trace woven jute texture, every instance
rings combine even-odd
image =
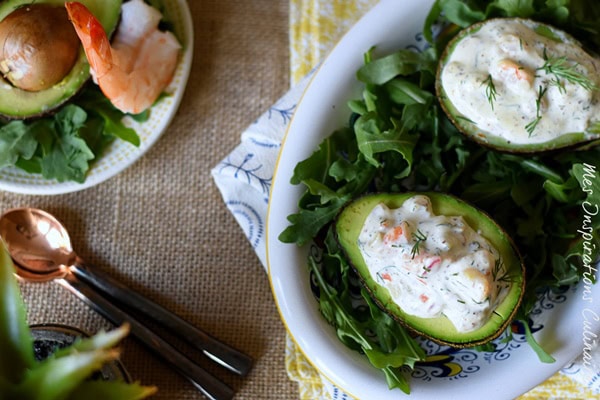
[[[146,155],[121,174],[95,187],[74,193],[54,196],[30,196],[0,192],[0,209],[33,205],[55,214],[68,228],[76,251],[82,258],[215,336],[255,358],[254,370],[245,378],[234,376],[204,359],[199,353],[170,336],[166,338],[236,390],[236,399],[298,399],[297,386],[287,378],[284,363],[285,330],[274,303],[267,276],[232,215],[228,212],[210,175],[210,170],[239,143],[241,132],[289,88],[288,0],[188,0],[194,22],[195,38],[193,67],[184,98],[171,126]],[[29,323],[60,323],[75,326],[91,333],[112,326],[57,283],[22,283],[22,289],[28,309]],[[203,399],[202,395],[186,380],[163,364],[131,336],[123,344],[122,360],[134,380],[160,388],[154,399]]]

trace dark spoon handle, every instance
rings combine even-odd
[[[212,400],[229,400],[233,398],[234,392],[231,388],[210,374],[176,349],[163,339],[152,332],[134,318],[118,308],[85,283],[79,280],[72,273],[57,281],[69,290],[100,314],[116,325],[128,323],[131,329],[131,333],[164,361],[172,366],[208,398]]]
[[[79,261],[72,269],[73,273],[81,280],[100,290],[112,298],[158,323],[201,351],[209,358],[222,366],[239,375],[245,376],[251,368],[253,360],[249,356],[222,342],[205,332],[197,328],[175,314],[149,299],[134,291],[97,268],[87,266]]]

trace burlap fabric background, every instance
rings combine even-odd
[[[289,88],[288,0],[189,0],[195,31],[194,61],[188,85],[180,108],[170,128],[144,157],[120,175],[91,189],[60,196],[26,196],[0,192],[0,209],[34,205],[55,214],[69,228],[76,251],[85,259],[221,339],[251,355],[256,361],[250,375],[244,379],[232,375],[204,360],[197,353],[174,339],[175,344],[235,388],[239,399],[298,399],[297,386],[287,378],[284,365],[285,332],[272,298],[267,276],[232,215],[226,209],[210,175],[210,169],[238,144],[240,132]],[[58,284],[22,284],[31,323],[60,323],[72,325],[91,332],[111,326]],[[122,359],[133,378],[145,384],[158,385],[159,391],[153,399],[203,399],[200,393],[186,380],[168,369],[131,337],[124,342]]]

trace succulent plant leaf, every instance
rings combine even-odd
[[[71,394],[68,400],[78,400],[82,399],[91,400],[103,400],[107,399],[116,400],[138,400],[143,399],[153,394],[157,391],[157,387],[152,387],[142,386],[138,383],[129,384],[121,381],[106,382],[102,381],[87,381],[78,386]]]
[[[16,398],[16,396],[13,392],[13,390],[14,384],[13,384],[9,382],[5,379],[6,378],[0,377],[0,398],[4,400],[10,400],[14,398]]]
[[[120,343],[129,333],[129,324],[125,324],[120,327],[107,332],[106,331],[102,331],[93,336],[79,339],[71,346],[61,349],[54,353],[53,358],[59,358],[80,352],[86,352],[112,348]]]
[[[27,371],[24,379],[20,382],[19,387],[20,399],[43,400],[64,400],[68,398],[73,390],[80,385],[95,371],[101,368],[103,364],[114,360],[118,358],[119,354],[118,350],[106,350],[103,349],[95,351],[76,353],[58,358],[51,357],[42,361],[33,369]]]
[[[14,275],[14,266],[11,258],[3,242],[0,242],[0,342],[2,346],[0,360],[0,379],[13,383],[19,382],[27,370],[33,366],[34,362],[33,341],[27,321],[26,309],[21,297],[19,285]]]

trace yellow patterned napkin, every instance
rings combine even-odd
[[[378,2],[377,0],[290,0],[290,25],[291,83],[293,87],[320,62],[324,59],[332,48],[359,18]],[[300,399],[305,400],[330,399],[350,399],[347,395],[342,393],[323,377],[318,372],[303,356],[292,340],[288,336],[286,352],[286,366],[289,377],[298,383]],[[519,400],[600,399],[600,397],[584,387],[578,382],[559,372],[542,384],[519,398]]]

